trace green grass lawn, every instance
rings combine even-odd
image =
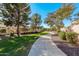
[[[28,55],[30,49],[32,45],[36,40],[39,36],[47,34],[49,32],[40,32],[42,33],[31,34],[27,35],[23,35],[19,37],[9,38],[7,38],[0,40],[0,55],[5,56],[23,56]]]
[[[38,37],[42,35],[44,35],[48,33],[46,30],[45,32],[43,32],[35,34],[29,34],[26,36],[34,36]]]

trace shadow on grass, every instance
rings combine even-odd
[[[4,36],[5,39],[2,38],[2,40],[0,40],[0,55],[3,56],[21,56],[28,55],[28,53],[32,45],[36,40],[38,37],[34,36],[24,36],[12,38],[8,37],[10,38],[7,38]]]
[[[13,37],[0,36],[0,40],[1,38],[0,43],[0,56],[27,56],[30,50],[32,45],[36,40],[38,38],[42,35],[44,35],[48,33],[49,32],[40,32],[42,33],[30,34],[26,36],[26,35],[19,36],[21,37],[17,37],[11,38]]]

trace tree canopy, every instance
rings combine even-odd
[[[0,9],[2,12],[3,18],[5,25],[9,26],[10,25],[15,25],[17,28],[17,33],[19,37],[19,27],[22,23],[22,25],[25,24],[28,19],[28,17],[31,12],[30,5],[26,3],[11,3],[7,4],[9,3],[5,3],[1,5],[4,7],[0,8]]]

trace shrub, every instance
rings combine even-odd
[[[66,32],[66,38],[68,42],[75,44],[77,41],[77,34],[73,32]]]
[[[10,33],[10,36],[14,36],[14,33]]]
[[[52,29],[50,30],[56,31],[56,27],[54,26],[50,28]]]
[[[2,33],[6,33],[6,29],[1,29],[0,32]]]
[[[64,32],[59,32],[59,34],[58,32],[59,36],[62,40],[66,40],[66,33]]]

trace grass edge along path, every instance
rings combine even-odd
[[[32,45],[36,40],[38,38],[42,35],[44,35],[48,33],[49,32],[43,32],[34,34],[24,35],[23,37],[23,35],[19,37],[9,38],[7,38],[0,40],[0,56],[23,56],[28,55],[29,52]]]

